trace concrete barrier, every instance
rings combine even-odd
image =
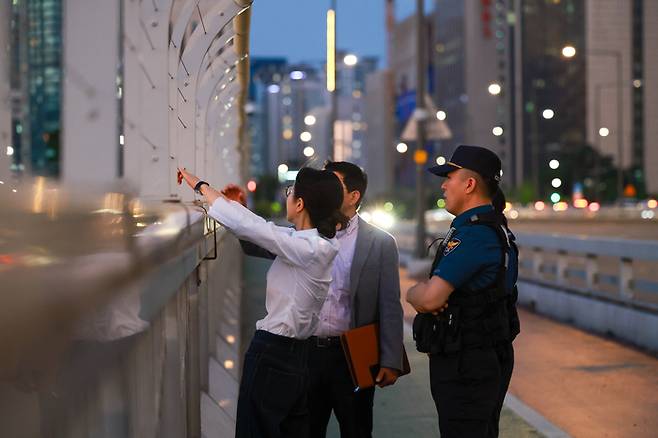
[[[574,290],[562,289],[555,286],[544,285],[527,281],[519,281],[519,303],[539,313],[596,333],[613,337],[622,341],[650,351],[654,353],[658,352],[658,314],[647,310],[618,303],[614,301],[586,295]]]

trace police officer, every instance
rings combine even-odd
[[[505,200],[499,185],[502,173],[500,160],[494,152],[482,147],[460,145],[448,163],[428,169],[431,173],[446,178],[442,185],[447,210],[455,216],[448,233],[439,246],[428,281],[418,283],[407,292],[407,300],[419,312],[414,321],[414,336],[418,350],[429,354],[431,392],[437,408],[441,437],[497,437],[501,409],[513,370],[513,352],[512,341],[519,331],[518,316],[516,312],[516,284],[518,269],[518,251],[503,212]]]

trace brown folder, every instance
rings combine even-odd
[[[380,355],[379,348],[379,325],[375,323],[350,330],[341,335],[341,342],[355,387],[355,391],[375,386],[375,380],[379,370]],[[410,373],[410,367],[407,355],[403,345],[403,369],[400,376]]]

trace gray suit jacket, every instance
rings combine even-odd
[[[350,327],[354,328],[378,322],[380,329],[380,338],[381,366],[395,369],[402,370],[403,332],[403,313],[400,300],[399,261],[397,245],[395,239],[388,233],[366,222],[359,217],[359,226],[350,275],[351,307],[351,316]],[[274,259],[274,255],[250,242],[240,241],[244,252],[249,255]]]

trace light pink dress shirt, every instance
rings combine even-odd
[[[320,320],[314,335],[319,336],[337,336],[349,330],[351,315],[350,274],[358,231],[358,215],[354,215],[349,222],[346,230],[337,232],[336,237],[340,246],[339,250],[332,267],[332,279],[326,299],[320,311]]]

